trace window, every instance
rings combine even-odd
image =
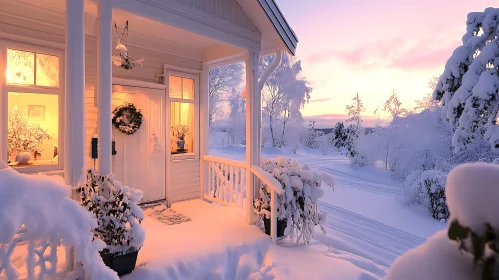
[[[2,116],[7,120],[1,123],[6,128],[7,135],[3,137],[6,142],[3,147],[7,151],[3,155],[7,157],[8,165],[18,168],[25,168],[43,166],[59,166],[59,146],[63,139],[59,139],[60,126],[60,105],[61,88],[60,81],[61,77],[60,68],[61,63],[60,56],[18,49],[9,49],[5,50],[7,55],[5,73],[4,98],[6,102],[7,114]]]
[[[170,118],[171,128],[171,154],[191,154],[195,152],[195,144],[194,140],[197,134],[196,127],[196,91],[195,79],[176,75],[169,75],[169,88],[170,106],[171,114]]]

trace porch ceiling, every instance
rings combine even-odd
[[[118,24],[118,32],[121,33],[126,21],[129,20],[129,29],[128,44],[153,50],[168,53],[201,61],[207,61],[217,59],[221,57],[242,53],[244,50],[217,40],[162,23],[125,11],[117,9],[113,9],[113,20]],[[0,3],[5,2],[10,7],[5,7],[8,12],[20,17],[27,18],[33,17],[34,20],[48,24],[55,27],[65,28],[65,12],[66,0],[18,0],[14,2],[1,0]],[[85,33],[92,36],[97,36],[98,24],[98,8],[96,3],[91,1],[85,1]]]

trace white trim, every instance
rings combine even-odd
[[[65,46],[65,44],[53,42],[54,41],[48,41],[24,36],[0,31],[0,39],[6,39],[4,40],[14,41],[22,43],[35,45],[43,47],[49,47],[55,49],[64,50]]]
[[[205,62],[209,67],[210,69],[213,68],[221,67],[222,66],[239,62],[244,62],[245,58],[245,53],[243,52],[238,54],[211,61]]]
[[[0,120],[0,160],[4,160],[8,157],[7,150],[8,118],[8,92],[51,94],[58,96],[58,163],[35,166],[17,167],[16,170],[22,173],[36,173],[63,169],[64,165],[65,149],[64,141],[65,129],[65,112],[64,108],[65,100],[65,56],[63,50],[15,41],[0,39]],[[59,57],[59,88],[52,88],[29,86],[25,86],[7,85],[5,79],[6,63],[6,55],[7,49],[16,49],[29,52],[51,55]],[[26,37],[17,36],[21,38]]]
[[[265,12],[268,18],[272,24],[282,40],[292,55],[295,55],[298,39],[296,35],[284,17],[278,6],[274,0],[258,0],[262,8]]]
[[[142,81],[137,80],[125,79],[114,77],[112,79],[112,86],[117,85],[135,87],[145,88],[156,89],[164,90],[166,89],[166,85],[164,84],[160,84]]]
[[[166,68],[166,69],[189,74],[196,75],[200,74],[202,70],[196,69],[187,68],[173,65],[168,64],[164,64],[164,68]],[[165,75],[163,74],[158,76],[165,77]]]

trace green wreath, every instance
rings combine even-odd
[[[117,107],[113,110],[113,114],[112,123],[115,127],[117,129],[121,132],[127,135],[133,134],[141,127],[142,121],[143,116],[140,110],[137,109],[134,104],[130,103],[125,103],[122,105]]]

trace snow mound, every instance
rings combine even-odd
[[[488,223],[494,228],[499,227],[499,223],[497,198],[499,194],[499,188],[496,184],[499,180],[499,166],[495,164],[483,163],[477,163],[463,164],[453,169],[448,176],[445,191],[451,221],[456,221],[478,233],[483,232],[484,225]],[[461,252],[459,243],[449,239],[448,231],[441,231],[429,238],[426,243],[406,253],[396,260],[385,279],[403,279],[407,280],[424,279],[432,280],[443,279],[480,279],[480,269],[474,269],[474,256],[466,251]]]
[[[0,276],[4,273],[8,279],[19,277],[26,273],[22,268],[11,266],[11,261],[9,257],[8,246],[15,243],[14,237],[22,227],[27,231],[21,234],[24,240],[37,240],[49,238],[56,245],[74,246],[76,259],[82,262],[87,273],[94,279],[118,279],[117,274],[105,266],[98,252],[106,246],[102,241],[92,241],[92,235],[91,230],[97,226],[96,219],[75,201],[70,199],[70,188],[65,185],[61,177],[55,176],[33,175],[21,174],[10,168],[2,168],[0,172],[0,241],[0,260],[1,265]],[[21,266],[28,267],[28,273],[37,263],[23,261]],[[49,261],[53,265],[58,261],[55,255]],[[0,166],[4,165],[0,160]],[[3,267],[4,263],[8,267]]]
[[[410,250],[395,261],[385,277],[385,280],[418,280],[422,279],[431,280],[443,279],[462,280],[479,279],[478,270],[473,271],[473,258],[466,254],[461,254],[457,243],[448,239],[446,230],[437,233],[428,239],[426,243],[414,249]]]
[[[474,230],[481,230],[484,224],[488,222],[495,228],[499,228],[499,203],[496,202],[499,195],[499,187],[497,183],[499,180],[499,166],[495,164],[479,163],[467,163],[459,166],[452,170],[448,176],[446,192],[448,208],[451,214],[450,221],[458,219],[460,223]]]

